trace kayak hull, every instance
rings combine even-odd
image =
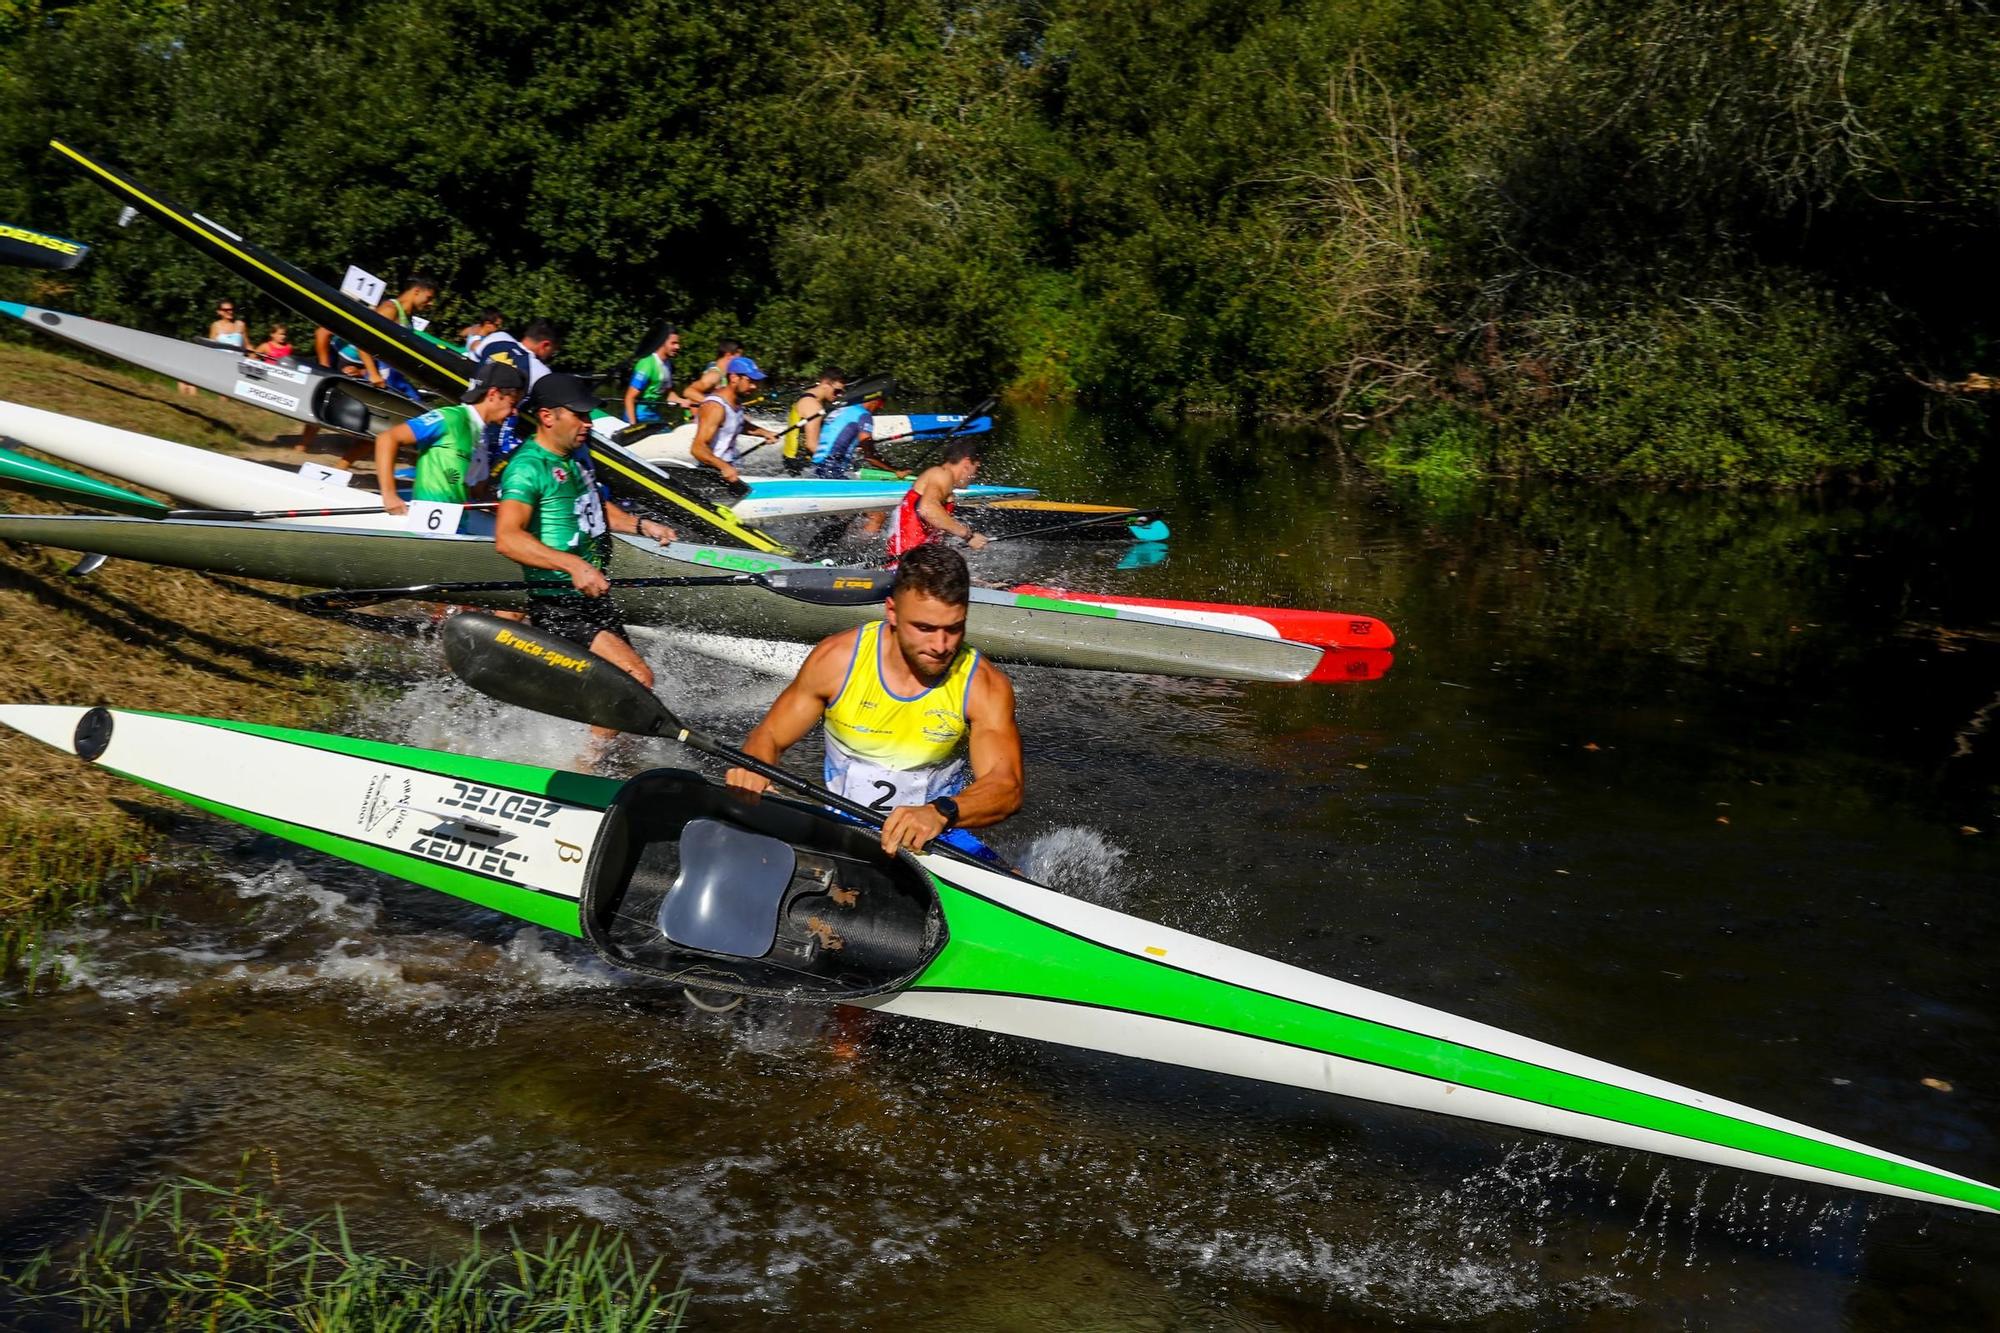
[[[928,854],[909,858],[929,879],[938,926],[922,934],[915,967],[845,1001],[886,1012],[1867,1192],[1991,1212],[2000,1211],[2000,1189],[1953,1173],[1504,1030],[1399,999],[1065,896],[1017,876]],[[629,798],[713,786],[688,773],[654,773],[625,784],[515,764],[280,728],[99,708],[0,705],[0,722],[211,813],[371,868],[591,941],[605,956],[601,896],[608,871],[634,876]],[[801,992],[740,983],[730,966],[639,971],[696,987],[800,998]],[[791,844],[802,854],[823,850],[812,829],[831,820],[777,801],[806,840]]]
[[[168,494],[194,507],[231,510],[338,509],[380,509],[381,498],[373,493],[317,483],[275,467],[19,404],[0,400],[0,435],[56,458]],[[400,516],[358,514],[295,520],[313,526],[379,526],[400,529],[408,520]]]
[[[348,434],[370,437],[424,411],[423,406],[312,364],[291,361],[279,365],[223,348],[206,346],[47,309],[0,300],[0,311],[21,320],[27,326],[106,356],[151,370],[303,423],[316,424]]]
[[[0,540],[23,541],[164,565],[321,588],[368,588],[519,579],[519,567],[501,557],[487,537],[419,534],[398,528],[312,525],[290,521],[226,522],[57,515],[0,515]],[[1305,680],[1320,666],[1323,653],[1316,647],[1155,619],[1110,608],[1073,606],[996,590],[974,589],[968,616],[968,639],[996,661],[1082,669],[1279,683]],[[754,586],[691,588],[629,588],[618,591],[620,608],[632,624],[696,628],[721,633],[812,642],[880,615],[878,606],[827,606],[791,599]],[[619,536],[608,571],[613,578],[681,577],[730,573],[766,573],[798,566],[797,562],[740,550]],[[482,605],[520,604],[524,593],[481,593]]]
[[[1018,593],[1101,606],[1126,607],[1159,617],[1255,633],[1331,648],[1354,649],[1389,649],[1395,645],[1395,635],[1388,625],[1375,617],[1343,612],[1305,610],[1088,593],[1030,584],[1015,586]]]

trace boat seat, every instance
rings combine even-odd
[[[669,940],[682,946],[742,958],[762,958],[775,944],[780,910],[795,869],[797,855],[790,844],[713,819],[701,818],[688,821],[679,838],[680,871],[660,905],[656,923]]]

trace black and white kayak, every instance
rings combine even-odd
[[[0,312],[12,316],[29,327],[99,353],[268,410],[288,418],[359,436],[372,436],[426,410],[422,404],[309,362],[270,362],[235,349],[162,336],[35,306],[0,300]]]
[[[683,770],[656,770],[623,782],[477,757],[218,719],[97,708],[0,705],[0,722],[204,811],[305,847],[577,938],[617,967],[695,991],[817,1004],[834,1002],[1864,1192],[2000,1212],[2000,1190],[1970,1178],[1477,1022],[1293,967],[1068,897],[1024,878],[942,854],[885,855],[873,830],[790,800],[748,797]],[[581,690],[609,664],[518,628],[494,630],[485,643]],[[676,734],[677,720],[652,725],[635,699],[625,726]],[[681,728],[691,746],[727,753]]]

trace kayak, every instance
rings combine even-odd
[[[10,449],[0,448],[0,487],[70,503],[87,501],[95,506],[115,512],[143,516],[164,516],[167,506],[135,492],[34,459]]]
[[[311,476],[11,402],[0,401],[0,435],[53,457],[159,491],[197,506],[221,510],[380,509],[381,497],[373,492],[316,480]],[[313,525],[404,527],[407,517],[376,514],[297,519]],[[98,503],[88,494],[73,497],[81,502]],[[349,475],[322,468],[319,473],[342,477]]]
[[[350,510],[355,512],[295,518],[294,522],[337,527],[367,526],[400,531],[411,521],[407,516],[382,514],[380,494],[340,483],[354,474],[313,464],[294,471],[11,402],[0,400],[0,434],[38,451],[164,493],[190,505],[218,511]],[[64,497],[85,503],[100,503],[87,493]],[[167,506],[155,506],[161,513],[143,513],[147,517],[164,517]]]
[[[456,399],[471,382],[477,364],[345,296],[335,288],[206,217],[178,205],[57,139],[50,145],[126,205],[158,221],[246,283],[373,355],[388,360],[415,384]],[[771,553],[789,553],[787,546],[728,511],[691,495],[657,466],[636,457],[616,441],[599,438],[591,446],[603,480],[642,511],[693,535]]]
[[[218,345],[194,343],[20,303],[0,301],[0,311],[35,329],[96,352],[268,410],[285,417],[355,435],[372,436],[424,411],[423,405],[312,363],[291,360],[275,363]]]
[[[1016,593],[1087,605],[1133,608],[1155,617],[1208,625],[1334,648],[1359,649],[1389,649],[1396,639],[1388,625],[1375,617],[1342,612],[1272,608],[1079,592],[1023,583],[1011,589]]]
[[[380,507],[379,493],[317,481],[264,464],[0,400],[0,435],[61,459],[165,492],[204,508],[238,510],[322,507],[365,509]],[[753,486],[749,498],[730,502],[731,511],[748,520],[862,512],[896,502],[881,498],[887,487],[871,483],[818,482],[816,489],[776,480],[770,487]],[[342,477],[352,474],[307,465],[314,476]],[[384,527],[402,527],[409,521],[403,516],[385,516]]]
[[[329,589],[400,588],[427,584],[519,580],[519,567],[498,554],[490,537],[418,533],[364,514],[329,520],[220,521],[202,519],[0,514],[0,538],[195,570]],[[1340,651],[1212,627],[1164,620],[1127,609],[1078,605],[1000,590],[973,588],[967,630],[973,644],[1000,662],[1195,678],[1287,683],[1305,681]],[[881,605],[823,605],[748,586],[691,588],[625,588],[617,593],[621,609],[630,624],[696,628],[712,632],[810,643],[878,616]],[[796,569],[872,581],[886,596],[888,575],[879,570],[836,570],[735,548],[676,543],[663,546],[642,537],[617,535],[608,572],[613,579],[763,574]],[[481,593],[482,605],[519,605],[525,593]]]
[[[225,820],[584,941],[612,966],[694,991],[858,1007],[1851,1190],[2000,1213],[2000,1188],[1536,1040],[1072,899],[1017,875],[933,853],[885,856],[873,832],[789,799],[745,797],[686,770],[660,769],[623,781],[333,735],[206,718],[100,708],[0,705],[0,723]]]

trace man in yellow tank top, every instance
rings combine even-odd
[[[1023,766],[1011,681],[963,640],[971,581],[961,555],[937,543],[911,551],[900,563],[882,620],[823,639],[744,743],[746,753],[772,764],[823,721],[826,741],[826,784],[838,794],[888,813],[881,837],[885,850],[920,849],[941,836],[961,849],[983,851],[975,841],[954,839],[951,831],[995,825],[1019,809],[1023,791]],[[726,775],[729,785],[754,792],[767,790],[768,781],[739,767]]]

